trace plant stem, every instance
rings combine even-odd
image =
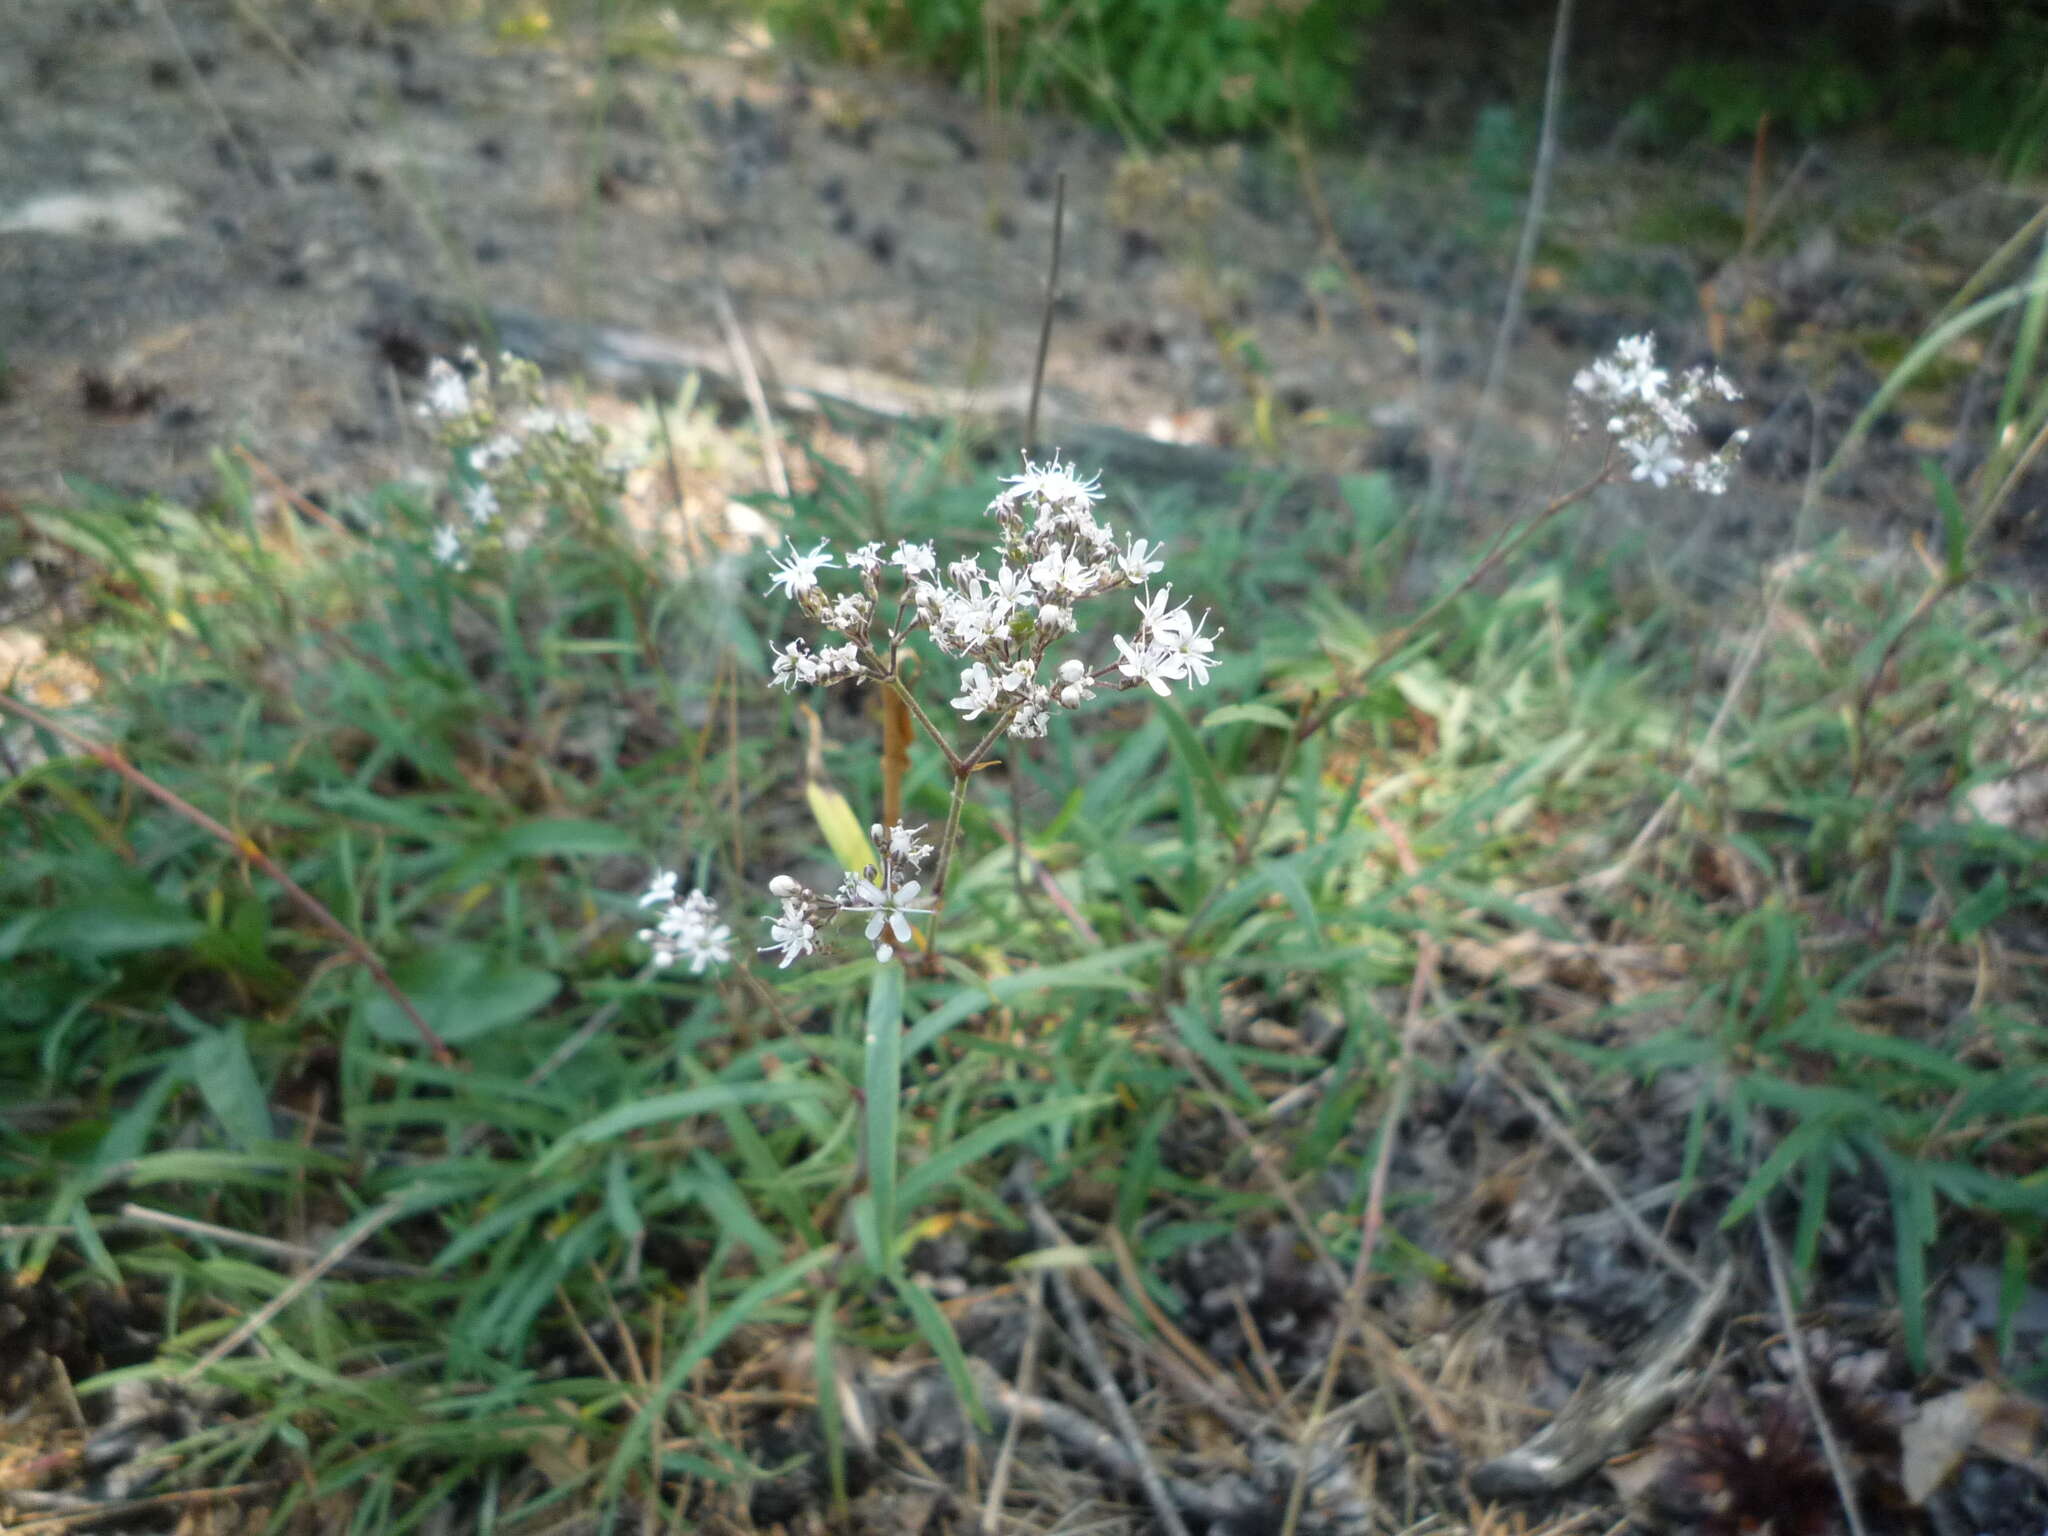
[[[1300,747],[1362,695],[1365,686],[1424,628],[1457,599],[1484,579],[1551,520],[1592,493],[1613,471],[1611,447],[1598,472],[1589,480],[1549,502],[1528,517],[1504,530],[1467,575],[1437,598],[1419,614],[1383,638],[1364,665],[1339,682],[1326,701],[1311,693],[1303,702],[1267,793],[1262,797],[1233,848],[1230,866],[1208,891],[1174,946],[1183,954],[1209,911],[1255,858],[1258,844],[1286,789]]]
[[[440,1065],[452,1065],[454,1058],[446,1044],[429,1025],[367,944],[313,895],[298,884],[246,834],[238,834],[132,764],[114,747],[89,739],[28,704],[0,692],[0,708],[64,740],[252,862],[279,884],[288,897],[361,963],[409,1021]]]
[[[939,841],[933,888],[933,907],[926,933],[926,953],[936,959],[937,954],[937,934],[944,907],[944,892],[970,781],[971,767],[958,767],[949,803],[947,820]]]
[[[943,755],[949,767],[957,776],[965,771],[963,761],[916,699],[912,692],[891,669],[883,680],[896,696],[903,701],[912,716]],[[878,664],[881,658],[874,657]]]

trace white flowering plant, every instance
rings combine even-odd
[[[456,363],[439,357],[430,362],[417,412],[456,465],[447,514],[431,531],[429,548],[438,564],[457,570],[467,569],[474,555],[501,550],[515,553],[535,542],[553,513],[584,517],[612,506],[623,487],[623,476],[608,459],[609,435],[583,412],[551,408],[542,400],[542,374],[534,364],[507,353],[492,368],[471,348]]]
[[[1007,738],[1023,741],[1044,737],[1058,714],[1074,711],[1101,693],[1146,688],[1161,696],[1209,681],[1219,631],[1153,579],[1164,570],[1163,551],[1146,539],[1124,536],[1097,515],[1101,484],[1055,456],[1042,464],[1029,459],[989,503],[990,549],[943,566],[931,542],[866,543],[836,555],[828,541],[783,550],[772,571],[769,591],[793,599],[805,616],[840,638],[815,646],[800,636],[774,652],[772,681],[786,691],[864,681],[888,689],[944,758],[953,780],[947,818],[934,841],[925,841],[925,829],[879,824],[872,830],[881,859],[826,895],[784,874],[770,888],[781,904],[762,950],[787,965],[818,948],[825,930],[841,914],[861,915],[878,960],[887,962],[913,944],[913,917],[937,919],[970,780]],[[972,731],[956,742],[917,697],[906,661],[911,636],[920,633],[959,669],[949,708]],[[1136,620],[1113,637],[1113,655],[1097,664],[1060,651],[1078,632],[1082,604],[1125,595]],[[843,570],[857,583],[853,590],[829,590],[820,576]],[[934,864],[927,904],[922,871]]]
[[[1586,431],[1594,412],[1612,447],[1630,462],[1630,479],[1663,489],[1677,484],[1712,496],[1726,493],[1735,463],[1750,434],[1747,429],[1734,430],[1717,450],[1702,451],[1694,445],[1701,432],[1692,410],[1701,399],[1739,400],[1740,392],[1718,369],[1692,367],[1675,379],[1655,362],[1653,337],[1644,334],[1623,338],[1610,353],[1582,370],[1574,377],[1572,403],[1576,425]]]

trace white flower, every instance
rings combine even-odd
[[[973,721],[986,712],[992,712],[1002,707],[997,681],[992,678],[986,665],[979,661],[961,671],[960,680],[961,694],[950,701],[953,707],[961,713],[964,720]]]
[[[1184,625],[1163,636],[1159,646],[1179,668],[1179,676],[1192,679],[1194,685],[1206,685],[1213,662],[1214,638],[1201,633],[1200,625]]]
[[[1024,500],[1032,500],[1061,512],[1087,512],[1100,498],[1098,475],[1083,481],[1074,466],[1061,463],[1056,451],[1053,459],[1044,465],[1035,464],[1027,457],[1023,474],[1006,478],[1005,484],[1012,487],[998,498],[998,502],[1013,505]]]
[[[778,968],[786,968],[803,955],[814,952],[817,947],[817,930],[810,917],[810,905],[801,897],[784,898],[782,913],[767,919],[771,925],[771,944],[759,947],[759,953],[782,953]]]
[[[1673,479],[1686,475],[1688,463],[1676,450],[1676,444],[1668,434],[1658,433],[1648,437],[1629,437],[1622,439],[1620,446],[1635,462],[1630,478],[1637,481],[1648,480],[1659,489],[1667,487]]]
[[[496,519],[500,511],[500,506],[496,492],[488,482],[479,482],[469,488],[464,497],[464,505],[473,525],[485,525]]]
[[[1169,681],[1185,675],[1184,668],[1176,668],[1174,658],[1153,644],[1134,646],[1119,634],[1112,639],[1123,658],[1119,665],[1119,671],[1139,683],[1149,686],[1161,697],[1170,697]]]
[[[884,829],[878,824],[871,828],[872,836],[878,845],[885,845],[886,856],[891,860],[906,863],[914,867],[921,866],[934,851],[931,845],[920,840],[918,834],[925,830],[925,825],[911,829],[899,823]]]
[[[1126,550],[1118,556],[1116,562],[1118,571],[1125,581],[1135,584],[1143,584],[1153,575],[1163,570],[1164,562],[1159,556],[1161,548],[1143,539],[1133,539]]]
[[[459,571],[467,569],[468,562],[459,533],[453,525],[443,524],[436,527],[432,536],[431,551],[434,559],[443,566]]]
[[[910,916],[929,914],[931,908],[913,905],[921,884],[914,880],[897,887],[884,889],[863,878],[855,883],[855,901],[844,904],[843,911],[871,913],[865,932],[868,942],[875,944],[877,962],[887,963],[894,955],[894,946],[909,945],[912,935]]]
[[[665,871],[658,875],[641,901],[641,905],[666,904],[654,927],[641,930],[637,936],[653,950],[656,965],[662,969],[688,959],[692,974],[700,974],[710,965],[730,962],[731,929],[719,921],[716,907],[701,889],[694,889],[679,902],[673,899],[677,875]]]
[[[1029,567],[1029,576],[1034,586],[1048,597],[1064,594],[1076,598],[1087,596],[1094,586],[1094,571],[1068,551],[1054,547]]]
[[[935,600],[927,613],[927,623],[933,638],[941,650],[950,655],[957,655],[978,650],[988,638],[991,630],[988,614],[982,605],[949,589],[931,588]]]
[[[520,428],[530,435],[561,435],[571,442],[580,444],[591,442],[595,434],[589,418],[582,412],[562,412],[547,408],[536,408],[525,412],[520,421]]]
[[[864,575],[876,573],[884,562],[879,543],[869,542],[848,553],[846,560],[847,568],[861,571]]]
[[[1684,445],[1700,430],[1691,412],[1696,402],[1707,394],[1731,401],[1740,397],[1735,385],[1717,369],[1691,368],[1674,383],[1667,372],[1654,366],[1652,338],[1646,335],[1624,338],[1609,357],[1600,359],[1576,375],[1573,390],[1602,409],[1607,433],[1621,453],[1632,461],[1631,478],[1664,488],[1678,482],[1712,495],[1724,492],[1747,433],[1735,433],[1717,454],[1690,454]]]
[[[817,658],[810,653],[804,641],[799,638],[790,642],[782,652],[775,652],[771,672],[772,682],[787,692],[793,692],[799,682],[812,682],[816,676]]]
[[[1007,732],[1011,737],[1025,739],[1043,738],[1048,731],[1052,701],[1051,692],[1042,686],[1034,685],[1025,701],[1019,706],[1008,725]]]
[[[481,475],[488,475],[499,465],[515,458],[521,450],[520,439],[502,431],[472,450],[470,457],[471,466]]]
[[[868,631],[874,605],[865,595],[856,593],[843,595],[832,601],[818,620],[827,627],[851,635],[863,635]]]
[[[1030,602],[1035,595],[1029,577],[1006,562],[999,569],[988,590],[988,599],[1000,616],[999,622],[1005,622],[1017,608]]]
[[[935,548],[931,543],[917,544],[900,541],[890,561],[908,578],[930,575],[936,571],[937,561]]]
[[[436,358],[429,364],[425,396],[419,410],[420,416],[448,420],[467,415],[472,407],[467,383],[461,373],[445,359]]]
[[[816,655],[808,681],[825,686],[859,676],[861,667],[856,646],[849,644],[825,648]]]
[[[1047,636],[1052,637],[1071,630],[1075,626],[1071,608],[1055,603],[1046,603],[1039,607],[1035,616],[1037,625]]]
[[[770,591],[780,586],[791,599],[818,588],[816,573],[819,569],[833,567],[834,561],[828,553],[829,541],[821,540],[808,554],[790,553],[777,564],[771,576]]]
[[[1081,660],[1071,658],[1061,664],[1053,694],[1059,705],[1071,709],[1094,697],[1093,680],[1085,664]]]
[[[1140,635],[1148,639],[1169,640],[1178,634],[1193,630],[1194,622],[1187,612],[1185,603],[1169,610],[1172,587],[1168,586],[1133,601],[1141,616]]]

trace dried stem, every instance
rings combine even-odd
[[[441,1065],[451,1065],[454,1059],[446,1044],[420,1014],[367,944],[315,897],[296,882],[246,834],[238,834],[129,762],[116,748],[87,738],[40,710],[4,693],[0,693],[0,708],[65,741],[258,866],[284,890],[288,897],[361,963],[417,1031],[422,1041]]]
[[[1867,1536],[1851,1472],[1826,1414],[1813,1378],[1802,1335],[1798,1327],[1784,1257],[1772,1224],[1765,1213],[1759,1212],[1755,1224],[1764,1245],[1773,1295],[1793,1363],[1794,1376],[1815,1425],[1852,1536]]]
[[[1057,301],[1063,239],[1064,207],[1066,184],[1065,174],[1061,171],[1056,178],[1052,245],[1026,421],[1025,441],[1028,447],[1036,447],[1042,389]]]

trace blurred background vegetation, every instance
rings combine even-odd
[[[1474,6],[1450,0],[746,0],[720,0],[719,10],[765,24],[775,37],[848,62],[908,64],[980,94],[994,78],[1007,103],[1075,111],[1147,136],[1253,134],[1294,123],[1326,137],[1374,126],[1412,132],[1440,128],[1494,102],[1536,102],[1556,6],[1545,2]],[[1721,144],[1750,137],[1763,117],[1797,137],[1877,130],[1899,144],[1993,156],[2014,175],[2038,166],[2048,134],[2048,14],[2032,0],[1839,0],[1730,6],[1696,0],[1588,0],[1574,8],[1572,115],[1589,130],[1621,132],[1650,150],[1705,138]],[[587,17],[613,26],[643,0],[358,0],[382,17],[485,17],[507,35],[543,34]]]

